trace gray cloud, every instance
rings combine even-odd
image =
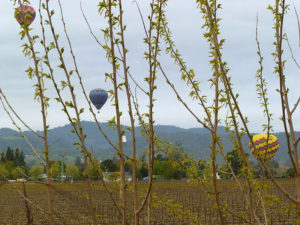
[[[269,94],[274,127],[277,132],[283,130],[279,117],[281,116],[279,95],[275,90],[278,86],[278,78],[273,73],[274,63],[271,54],[274,49],[273,45],[272,14],[265,8],[273,1],[250,0],[222,0],[223,8],[220,12],[222,37],[226,39],[223,58],[227,61],[234,86],[234,91],[240,94],[239,102],[243,111],[250,121],[249,125],[252,131],[260,132],[264,117],[255,92],[256,88],[254,76],[259,65],[256,53],[255,32],[256,12],[259,16],[259,35],[264,59],[264,74],[268,80]],[[18,38],[19,27],[13,16],[13,7],[10,1],[4,1],[0,16],[0,72],[1,80],[0,87],[7,95],[12,104],[25,120],[36,129],[42,129],[39,104],[33,101],[33,91],[32,86],[35,82],[28,79],[24,71],[31,63],[22,54],[21,49],[22,41]],[[208,45],[203,37],[202,18],[194,1],[171,0],[168,4],[167,15],[174,39],[188,65],[195,69],[203,93],[207,95],[211,102],[212,92],[207,81],[211,75],[208,53]],[[112,70],[105,57],[105,52],[95,42],[89,32],[80,11],[79,0],[63,1],[64,14],[68,29],[87,91],[96,87],[111,89],[112,85],[104,80],[104,73]],[[147,88],[144,78],[149,71],[143,55],[145,48],[143,44],[144,32],[135,4],[130,1],[124,1],[125,15],[125,21],[128,27],[126,34],[126,43],[129,50],[128,59],[131,72],[135,78],[143,87]],[[154,94],[157,99],[155,107],[155,120],[157,124],[172,124],[187,128],[199,126],[178,101],[175,96],[162,77],[157,80],[158,91]],[[192,101],[188,96],[189,90],[181,79],[177,68],[170,59],[163,54],[160,58],[164,68],[182,96],[196,113],[203,117],[203,112],[197,103]],[[290,101],[292,106],[299,96],[298,85],[300,81],[299,71],[291,60],[289,50],[286,48],[284,57],[289,60],[286,66],[287,83],[290,88]],[[101,30],[105,27],[105,21],[97,12],[97,0],[83,1],[83,7],[94,31],[98,38],[103,41]],[[297,45],[298,34],[297,22],[292,9],[286,19],[285,30],[288,34],[296,57],[299,58],[299,51]],[[52,100],[48,115],[49,124],[53,127],[67,123],[66,117],[61,111],[61,107]],[[114,110],[108,102],[98,116],[101,122],[105,122],[113,116]],[[52,6],[56,11],[55,22],[58,32],[62,32],[63,28],[59,19],[59,11],[56,1],[50,1]],[[120,95],[121,107],[124,113],[123,120],[125,124],[129,123],[126,106],[126,99],[124,94]],[[13,127],[0,106],[0,127]],[[139,93],[139,101],[142,111],[147,111],[148,98]],[[78,83],[74,86],[78,93],[78,102],[83,107],[87,106],[82,95]],[[300,115],[299,110],[294,115],[295,129],[300,130]],[[138,1],[146,19],[149,8],[143,1]],[[35,32],[39,32],[39,23],[38,17],[32,26]],[[60,70],[56,68],[56,76],[60,81],[64,76]],[[83,119],[92,120],[91,115],[87,112],[83,114]],[[71,57],[67,56],[69,69],[73,69]],[[62,46],[67,46],[66,38],[61,34]],[[299,1],[290,1],[299,9],[300,5]],[[57,66],[58,62],[55,54],[53,54],[53,63]],[[55,96],[54,91],[50,89],[47,93],[51,97]],[[32,4],[37,8],[38,0],[31,0]],[[51,37],[49,33],[46,38],[50,41]],[[223,111],[222,118],[227,114]],[[66,92],[63,96],[69,96]]]

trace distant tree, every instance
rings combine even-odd
[[[9,147],[8,146],[5,157],[6,161],[13,161],[14,159],[14,155],[13,150]]]
[[[73,177],[73,179],[78,179],[80,176],[79,168],[74,164],[69,164],[68,166],[67,164],[66,171],[66,176],[69,177]]]
[[[235,149],[232,151],[227,153],[227,159],[230,163],[233,170],[236,175],[238,175],[243,165],[243,164],[240,158],[239,159],[238,151],[239,150]],[[248,157],[248,155],[246,152],[246,156]]]
[[[271,178],[270,177],[266,171],[264,171],[263,166],[258,163],[253,167],[254,175],[256,178],[264,176],[267,178]],[[271,160],[273,161],[267,162],[270,173],[271,171],[272,176],[277,177],[278,177],[279,174],[278,173],[279,163],[275,160],[276,161]]]
[[[138,158],[137,158],[136,162],[137,168],[136,167],[137,173],[137,177],[140,181],[143,178],[148,176],[148,165],[146,161],[146,154],[143,154],[141,158],[142,159]]]
[[[13,151],[14,156],[13,160],[14,166],[19,166],[20,162],[19,163],[20,157],[20,155],[19,148],[16,148],[14,153]]]
[[[167,159],[160,153],[156,155],[155,158],[157,160],[159,160],[162,161]]]
[[[181,167],[178,167],[178,165],[176,165],[172,159],[168,160],[165,160],[161,161],[156,159],[154,162],[154,174],[157,175],[161,176],[165,179],[181,179],[185,174]]]
[[[90,175],[93,179],[98,179],[99,175],[98,171],[99,167],[101,170],[101,165],[99,161],[95,158],[91,159],[93,160],[93,164],[90,162],[88,163],[88,167]],[[86,175],[85,172],[82,174]]]
[[[140,181],[144,176],[145,178],[148,174],[148,169],[145,170],[147,171],[143,171],[142,167],[143,169],[143,167],[146,168],[148,167],[146,165],[144,161],[143,163],[141,159],[140,161],[140,158],[137,157],[136,160],[136,169],[137,177]]]
[[[230,170],[229,166],[225,163],[223,163],[220,168],[220,171],[229,172],[230,172]],[[221,173],[219,174],[220,178],[225,179],[231,178],[232,176],[231,174]]]
[[[60,161],[54,161],[51,165],[50,170],[50,174],[52,178],[57,178],[61,176],[61,165]]]
[[[25,159],[23,151],[21,151],[19,159],[19,165],[22,166],[26,167]]]
[[[201,159],[198,164],[197,168],[199,172],[199,176],[200,175],[204,172],[203,171],[205,168],[206,161],[203,159]]]
[[[146,165],[143,165],[138,171],[138,178],[140,179],[144,177],[147,177],[148,175],[148,169]]]
[[[29,175],[30,177],[39,178],[42,176],[43,172],[43,167],[41,166],[39,162],[37,162],[29,171]]]
[[[253,165],[253,174],[255,178],[259,178],[260,177],[264,174],[265,174],[262,167],[258,162],[254,167]]]
[[[13,179],[16,179],[25,177],[26,173],[25,175],[25,169],[24,167],[16,166],[18,167],[14,167],[12,171],[11,176]]]
[[[174,146],[176,150],[176,154],[175,152],[173,158],[177,159],[175,160],[182,158],[182,154],[184,153],[184,149],[181,142],[176,141]]]
[[[84,162],[83,164],[80,157],[76,157],[75,165],[78,167],[80,175],[81,177],[81,175],[84,171]]]
[[[267,164],[269,167],[276,169],[278,169],[280,165],[278,161],[275,159],[270,160]]]
[[[125,171],[128,172],[132,173],[132,164],[130,160],[126,160],[125,163]]]
[[[4,152],[1,152],[0,157],[0,162],[5,163],[6,159]]]
[[[9,171],[8,170],[4,164],[0,164],[0,180],[4,180],[9,179]]]
[[[2,152],[0,157],[0,162],[4,163],[8,161],[14,162],[13,163],[13,165],[14,167],[21,166],[25,168],[26,168],[26,166],[23,151],[20,151],[19,148],[16,148],[15,151],[8,147],[5,154]]]
[[[295,172],[293,168],[292,167],[288,169],[287,170],[285,173],[284,177],[288,178],[292,178],[293,177],[294,179],[295,175]]]
[[[75,165],[79,168],[80,168],[84,165],[83,164],[81,161],[80,157],[76,157]]]
[[[111,159],[106,159],[108,160],[103,160],[105,161],[101,162],[101,168],[103,171],[116,172],[117,170],[117,165],[115,161]]]
[[[8,172],[7,180],[8,179],[14,179],[13,176],[13,172],[14,166],[12,161],[6,161],[4,164],[4,166]]]
[[[160,151],[155,157],[155,159],[162,161],[172,159],[178,160],[178,159],[182,158],[182,154],[184,153],[184,148],[182,146],[181,142],[177,142],[177,140],[174,145],[174,149],[173,151],[168,153],[168,156],[166,156],[165,152],[163,155]]]

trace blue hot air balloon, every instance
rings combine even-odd
[[[94,106],[99,110],[100,110],[107,100],[108,96],[107,90],[106,92],[104,89],[96,88],[98,89],[94,89],[90,91],[89,96],[90,99]]]

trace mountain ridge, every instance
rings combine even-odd
[[[204,128],[182,128],[172,125],[155,125],[154,128],[160,138],[164,137],[165,141],[170,141],[174,144],[180,145],[184,152],[193,153],[196,159],[202,158],[209,159],[210,151],[209,147],[211,140],[211,136],[208,130]],[[72,127],[69,123],[65,125],[49,129],[48,137],[50,148],[50,157],[55,160],[60,159],[65,151],[70,161],[74,160],[76,156],[80,156],[80,151],[72,144],[77,141],[78,141],[76,135],[71,132]],[[103,159],[115,157],[115,152],[98,129],[96,123],[91,121],[82,121],[83,131],[87,134],[86,143],[88,150],[93,152],[95,157]],[[0,152],[6,151],[7,147],[15,148],[17,147],[25,152],[23,153],[28,156],[32,155],[32,151],[25,141],[24,141],[19,132],[10,128],[0,128]],[[287,149],[285,133],[280,132],[274,133],[280,143],[279,150],[276,159],[282,163],[287,164],[288,158]],[[136,134],[137,153],[140,157],[147,148],[146,138],[140,135],[141,131],[141,127],[135,126]],[[228,140],[229,133],[221,126],[218,128],[220,137],[222,138],[225,153],[233,150],[232,143]],[[24,135],[28,138],[39,152],[42,151],[44,146],[42,140],[30,131],[24,131]],[[117,131],[109,128],[107,123],[101,123],[102,128],[111,141],[115,144],[118,140]],[[130,155],[132,146],[131,143],[132,140],[130,131],[126,131],[127,142],[124,146],[124,152]],[[248,145],[248,137],[243,137],[242,141],[245,150],[251,155]],[[300,132],[297,132],[297,136],[299,136]],[[36,132],[41,133],[41,131]]]

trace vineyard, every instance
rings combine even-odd
[[[212,225],[219,224],[219,219],[215,205],[214,200],[209,198],[209,191],[203,185],[181,181],[182,182],[156,182],[154,186],[152,199],[153,207],[152,224],[158,225],[177,224],[183,225],[188,224],[207,224]],[[52,188],[54,195],[53,203],[54,207],[55,224],[75,224],[79,225],[88,224],[92,224],[91,214],[89,210],[87,195],[88,190],[84,183],[75,183],[71,184],[53,183]],[[0,187],[0,224],[27,224],[26,209],[23,195],[23,188],[22,184],[2,184]],[[220,181],[219,185],[220,189],[222,202],[226,209],[226,224],[248,224],[249,218],[249,214],[242,194],[239,190],[236,184],[232,181]],[[268,224],[288,225],[295,225],[297,216],[295,208],[290,208],[288,202],[269,181],[265,181],[269,186],[265,200]],[[43,185],[34,183],[26,183],[25,187],[29,204],[33,219],[33,224],[49,224],[47,213],[47,190]],[[95,200],[95,206],[98,224],[108,225],[121,223],[121,218],[104,189],[99,183],[93,183],[93,196]],[[292,193],[294,193],[294,182],[291,180],[281,180],[280,184]],[[113,191],[113,196],[117,199],[119,196],[119,190],[117,184],[108,184]],[[132,197],[130,194],[131,187],[128,183],[128,210],[132,210]],[[146,183],[141,182],[139,184],[141,198],[146,188]],[[147,224],[146,211],[141,214],[141,224]],[[257,216],[264,217],[263,211],[257,203]],[[133,225],[133,211],[128,221]]]
[[[192,224],[219,225],[300,225],[300,205],[299,114],[300,98],[298,89],[300,64],[296,60],[299,55],[295,48],[300,39],[300,22],[295,1],[282,0],[264,1],[257,0],[237,1],[197,0],[191,5],[190,1],[170,1],[166,0],[138,1],[107,0],[95,1],[91,0],[82,5],[81,1],[11,0],[2,7],[7,14],[0,19],[1,25],[10,34],[0,41],[3,45],[1,60],[7,71],[1,69],[0,106],[6,116],[0,127],[13,127],[20,133],[14,136],[1,135],[6,144],[0,150],[0,225],[61,225],[120,225],[188,225]],[[190,148],[199,153],[203,150],[203,154],[196,156],[183,145],[185,141],[189,145],[195,141],[186,138],[188,133],[171,141],[166,135],[160,135],[155,125],[170,123],[192,128],[197,134],[204,133],[208,135]],[[19,140],[19,134],[30,148],[31,168],[27,167],[22,149],[13,150],[8,148],[14,140]],[[52,137],[51,129],[67,122],[68,135],[64,138],[59,132]],[[85,121],[95,121],[95,126],[90,135],[84,127]],[[282,167],[278,162],[283,162],[276,153],[281,152],[289,158]],[[276,136],[278,131],[284,131],[286,146]],[[62,139],[68,140],[61,149],[54,146]],[[74,160],[70,156],[74,149],[81,156]],[[29,77],[29,84],[19,75],[24,73]],[[102,152],[108,152],[112,159],[103,156]],[[109,130],[102,128],[106,120]],[[92,145],[88,140],[100,141]],[[21,51],[26,59],[19,58]],[[172,133],[178,133],[173,126]],[[186,12],[182,10],[189,5]],[[197,128],[206,129],[201,132]]]

